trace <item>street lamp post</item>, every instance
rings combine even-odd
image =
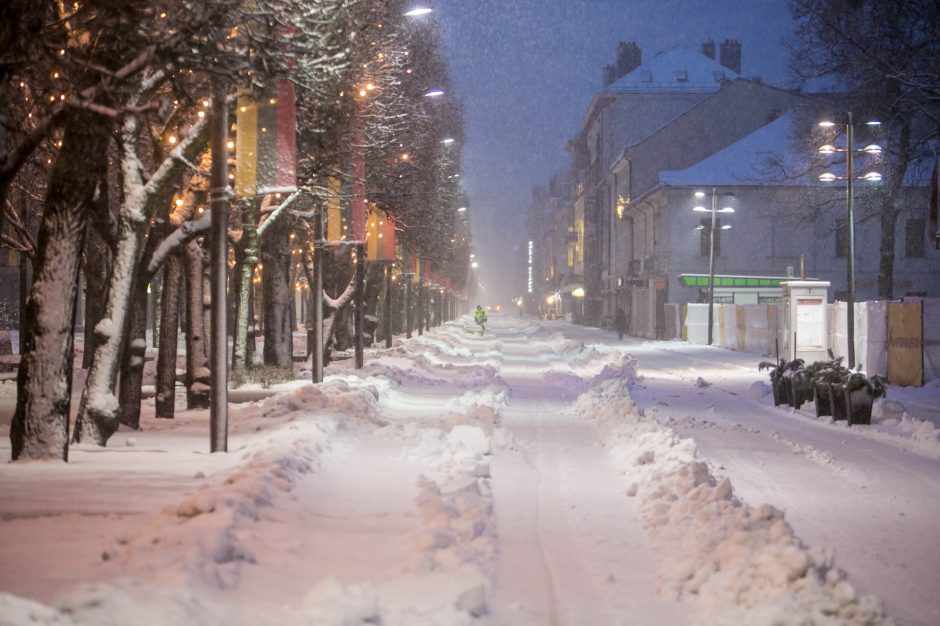
[[[855,301],[855,231],[854,208],[855,153],[854,142],[854,121],[852,112],[847,112],[845,129],[846,145],[844,151],[846,155],[846,172],[844,178],[828,172],[820,174],[819,181],[830,182],[840,179],[846,180],[846,204],[848,239],[847,264],[847,292],[846,299],[847,319],[846,323],[847,345],[847,363],[849,368],[855,367],[855,347],[854,343],[855,333],[854,307]],[[881,146],[870,144],[860,151],[873,155],[881,154]],[[819,148],[820,154],[830,154],[843,151],[830,144]],[[881,180],[880,173],[870,172],[861,177],[862,180],[876,182]],[[833,122],[825,121],[818,124],[822,127],[829,128],[835,126]],[[865,124],[871,126],[879,126],[880,122],[870,121]]]
[[[709,210],[703,206],[695,206],[692,211],[701,212],[710,212],[711,216],[709,232],[709,268],[708,291],[707,345],[713,345],[713,320],[714,298],[714,274],[715,232],[717,224],[716,214],[719,212],[726,213],[730,213],[734,212],[734,208],[730,206],[723,207],[718,210],[717,203],[717,188],[713,187],[711,191],[711,207]],[[694,194],[696,198],[704,198],[705,192],[699,191]]]

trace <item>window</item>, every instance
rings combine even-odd
[[[905,238],[905,256],[908,258],[921,258],[925,257],[925,221],[921,218],[912,218],[906,220]]]
[[[700,221],[701,226],[699,230],[701,234],[700,241],[700,256],[708,257],[710,253],[710,240],[711,218],[704,218]],[[714,257],[721,257],[720,245],[721,229],[721,222],[720,218],[716,218],[716,230],[714,238]]]
[[[847,258],[849,249],[849,234],[847,220],[837,220],[835,231],[835,256],[838,258]]]

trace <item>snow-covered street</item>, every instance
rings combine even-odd
[[[69,463],[28,461],[0,465],[0,624],[460,625],[465,624],[532,625],[899,624],[925,626],[940,623],[940,538],[936,533],[940,510],[940,380],[916,390],[889,388],[887,401],[877,404],[872,426],[853,426],[816,418],[810,404],[798,411],[773,405],[757,355],[674,342],[615,341],[613,333],[567,324],[495,316],[485,337],[465,332],[465,317],[386,350],[368,351],[364,370],[355,371],[351,359],[331,364],[325,384],[291,383],[264,400],[231,406],[229,454],[208,454],[208,411],[178,411],[175,420],[156,420],[152,399],[145,402],[141,431],[121,430],[106,447],[72,446]],[[9,440],[4,431],[1,454],[9,458]]]

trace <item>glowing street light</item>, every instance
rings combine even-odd
[[[413,17],[422,16],[431,13],[433,10],[430,8],[421,6],[417,6],[405,12],[404,15],[408,17]]]
[[[844,152],[846,156],[846,176],[838,176],[830,172],[819,174],[818,179],[822,182],[846,181],[846,203],[848,236],[847,275],[847,361],[849,368],[855,367],[854,326],[855,279],[855,234],[854,211],[854,182],[856,178],[854,170],[855,152],[863,152],[872,156],[879,156],[883,152],[880,145],[870,144],[861,149],[855,149],[854,142],[853,112],[847,112],[845,125],[846,147],[842,150],[829,143],[819,148],[819,154],[833,154],[837,152]],[[857,178],[869,182],[878,182],[882,180],[881,173],[871,171]],[[834,122],[827,120],[818,123],[820,127],[830,129],[836,126]],[[881,122],[873,120],[864,123],[870,127],[879,127]]]
[[[424,97],[434,98],[439,97],[444,95],[444,91],[438,88],[435,88],[430,90],[423,94]]]
[[[718,196],[716,187],[711,189],[711,209],[700,205],[693,207],[693,212],[707,212],[711,214],[711,223],[709,231],[709,269],[708,292],[708,319],[707,344],[712,346],[713,340],[714,281],[714,255],[715,243],[716,213],[734,213],[735,209],[730,204],[731,194],[722,198],[723,203],[727,204],[720,209],[718,207]],[[704,191],[695,191],[694,197],[701,200],[707,195]],[[729,230],[731,225],[723,225],[720,230]],[[704,230],[705,226],[701,224],[695,230]]]

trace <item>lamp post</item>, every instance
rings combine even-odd
[[[846,152],[846,176],[838,176],[830,172],[825,172],[819,175],[818,179],[823,182],[831,182],[838,180],[846,180],[846,204],[848,239],[847,264],[847,293],[846,297],[847,311],[847,361],[849,369],[855,366],[855,348],[854,343],[855,263],[854,174],[855,158],[853,112],[847,112],[845,128],[846,144],[845,149],[840,149],[831,144],[824,145],[818,149],[820,154],[832,154],[838,152]],[[881,154],[882,148],[875,144],[870,144],[858,151],[873,155]],[[881,181],[881,174],[871,171],[858,178],[872,182]],[[820,127],[831,128],[836,125],[830,121],[819,122]],[[879,126],[881,122],[869,121],[866,126]]]
[[[212,157],[210,199],[211,209],[210,257],[211,310],[210,315],[211,342],[210,359],[211,366],[210,373],[211,398],[210,403],[210,452],[226,452],[228,440],[227,386],[228,382],[227,339],[227,295],[228,243],[227,236],[228,214],[228,202],[231,191],[227,180],[227,153],[226,138],[228,127],[228,115],[226,102],[227,84],[217,83],[213,92],[212,101],[211,153]]]
[[[700,205],[693,207],[693,211],[698,212],[710,212],[711,218],[709,233],[709,265],[708,296],[707,345],[713,345],[713,319],[714,297],[714,262],[716,219],[716,213],[734,213],[734,208],[729,205],[718,209],[717,206],[717,189],[713,187],[711,191],[711,207],[710,209]],[[701,199],[705,197],[705,192],[697,191],[694,195],[696,199]]]

